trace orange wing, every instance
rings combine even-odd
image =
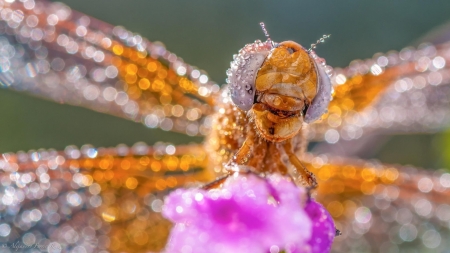
[[[115,27],[72,10],[63,4],[40,1],[35,3],[2,1],[4,15],[0,16],[1,60],[0,86],[5,86],[17,91],[23,91],[58,102],[81,106],[144,123],[148,127],[179,132],[193,136],[207,134],[209,127],[208,116],[211,112],[213,97],[219,90],[218,85],[210,81],[205,73],[183,62],[183,60],[165,49],[161,43],[153,43],[121,27]]]
[[[316,157],[309,155],[306,160],[308,168],[317,176],[319,183],[317,197],[331,213],[336,221],[337,228],[341,230],[343,235],[337,238],[333,246],[333,252],[383,252],[398,251],[399,247],[406,252],[443,252],[450,247],[450,243],[447,239],[450,233],[450,174],[444,172],[420,170],[415,168],[384,165],[374,162],[353,160],[323,156]]]
[[[162,198],[174,188],[211,181],[212,177],[205,169],[207,160],[201,145],[192,145],[175,147],[167,144],[160,144],[150,147],[140,142],[132,147],[120,146],[108,149],[83,146],[80,150],[69,146],[63,153],[52,150],[31,151],[28,153],[4,154],[0,162],[0,216],[2,220],[0,224],[0,243],[10,244],[14,242],[29,245],[37,244],[52,247],[60,247],[65,251],[78,247],[86,252],[98,252],[105,249],[117,252],[144,252],[161,250],[164,246],[171,224],[161,217]]]
[[[330,104],[328,113],[323,116],[321,121],[311,126],[310,139],[320,140],[324,138],[328,143],[334,143],[340,140],[354,140],[370,133],[431,132],[448,125],[450,121],[450,86],[450,64],[449,43],[437,45],[425,44],[416,49],[407,47],[399,52],[390,52],[386,54],[377,54],[371,59],[363,61],[353,61],[346,69],[336,69],[332,78],[334,89],[333,99]]]

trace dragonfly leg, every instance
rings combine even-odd
[[[228,170],[228,173],[220,177],[219,177],[215,180],[202,186],[201,188],[205,190],[208,190],[220,187],[222,183],[224,183],[230,176],[238,174],[247,174],[247,175],[251,174],[256,176],[260,178],[265,178],[264,174],[262,174],[256,171],[251,167],[247,166],[235,166],[234,165],[233,170]]]
[[[283,147],[285,152],[288,157],[290,162],[295,168],[302,178],[304,182],[306,182],[307,186],[314,188],[318,187],[317,186],[317,182],[314,174],[307,169],[302,163],[299,158],[295,155],[292,148],[292,144],[291,140],[287,140],[284,144]]]
[[[236,163],[234,164],[242,165],[247,163],[248,162],[252,152],[255,144],[254,141],[254,135],[250,132],[247,136],[242,146],[233,157],[231,161],[231,164]]]
[[[225,180],[232,174],[227,174],[225,175],[220,177],[213,181],[202,186],[201,188],[205,190],[208,190],[220,187],[221,184],[225,182]]]

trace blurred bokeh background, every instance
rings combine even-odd
[[[275,41],[294,40],[306,46],[314,42],[324,34],[332,34],[331,38],[317,49],[319,55],[326,58],[328,63],[335,67],[345,67],[351,60],[368,58],[378,52],[386,52],[390,50],[398,50],[408,45],[417,45],[422,37],[436,27],[450,20],[450,2],[438,1],[434,2],[414,1],[335,1],[331,0],[315,1],[258,1],[254,0],[244,1],[237,0],[219,1],[193,0],[188,1],[168,0],[153,1],[145,0],[63,0],[72,8],[109,23],[123,26],[146,37],[152,41],[161,41],[172,51],[189,63],[207,71],[212,79],[219,83],[224,83],[226,70],[233,55],[245,44],[264,37],[258,23],[264,21],[271,36]],[[62,149],[67,145],[72,144],[80,146],[87,143],[97,146],[114,146],[120,143],[131,144],[141,141],[151,144],[157,141],[169,141],[178,144],[202,140],[159,130],[149,129],[140,124],[83,109],[41,100],[7,90],[0,90],[0,152],[4,152],[44,148]],[[450,135],[445,132],[434,134],[424,134],[393,136],[367,154],[363,154],[364,158],[376,158],[386,163],[399,163],[434,169],[444,167],[450,167],[450,142]]]

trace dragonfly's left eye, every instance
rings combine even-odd
[[[256,89],[255,86],[255,81],[257,73],[272,48],[271,42],[265,42],[255,41],[255,43],[249,44],[240,50],[238,55],[235,55],[230,67],[227,71],[227,84],[228,82],[232,101],[237,107],[245,111],[250,110],[253,106]]]
[[[305,117],[304,119],[306,123],[311,123],[318,119],[326,112],[331,99],[332,86],[329,75],[327,72],[326,67],[324,60],[319,61],[317,57],[314,60],[317,71],[318,77],[318,90],[316,95],[311,104],[307,109],[305,113]]]

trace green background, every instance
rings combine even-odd
[[[371,57],[374,53],[400,49],[415,42],[433,28],[449,20],[450,2],[438,1],[340,1],[333,0],[319,1],[254,1],[230,0],[226,1],[176,0],[65,0],[64,2],[74,9],[115,25],[122,25],[135,32],[139,33],[153,41],[162,41],[169,50],[180,56],[187,62],[206,70],[212,79],[219,83],[224,83],[225,73],[233,54],[245,44],[264,37],[259,26],[259,21],[264,21],[274,41],[293,40],[305,45],[311,44],[324,34],[332,34],[331,39],[317,49],[318,54],[326,58],[328,63],[335,67],[344,67],[353,59]],[[0,90],[0,152],[47,148],[63,149],[67,145],[72,144],[80,146],[87,143],[97,146],[114,146],[120,143],[132,144],[141,140],[150,144],[160,140],[181,143],[200,140],[172,133],[148,129],[142,125],[84,109],[65,105],[61,105],[6,90]],[[444,134],[428,135],[395,136],[376,152],[375,157],[386,163],[399,163],[431,168],[438,168],[445,165]]]

